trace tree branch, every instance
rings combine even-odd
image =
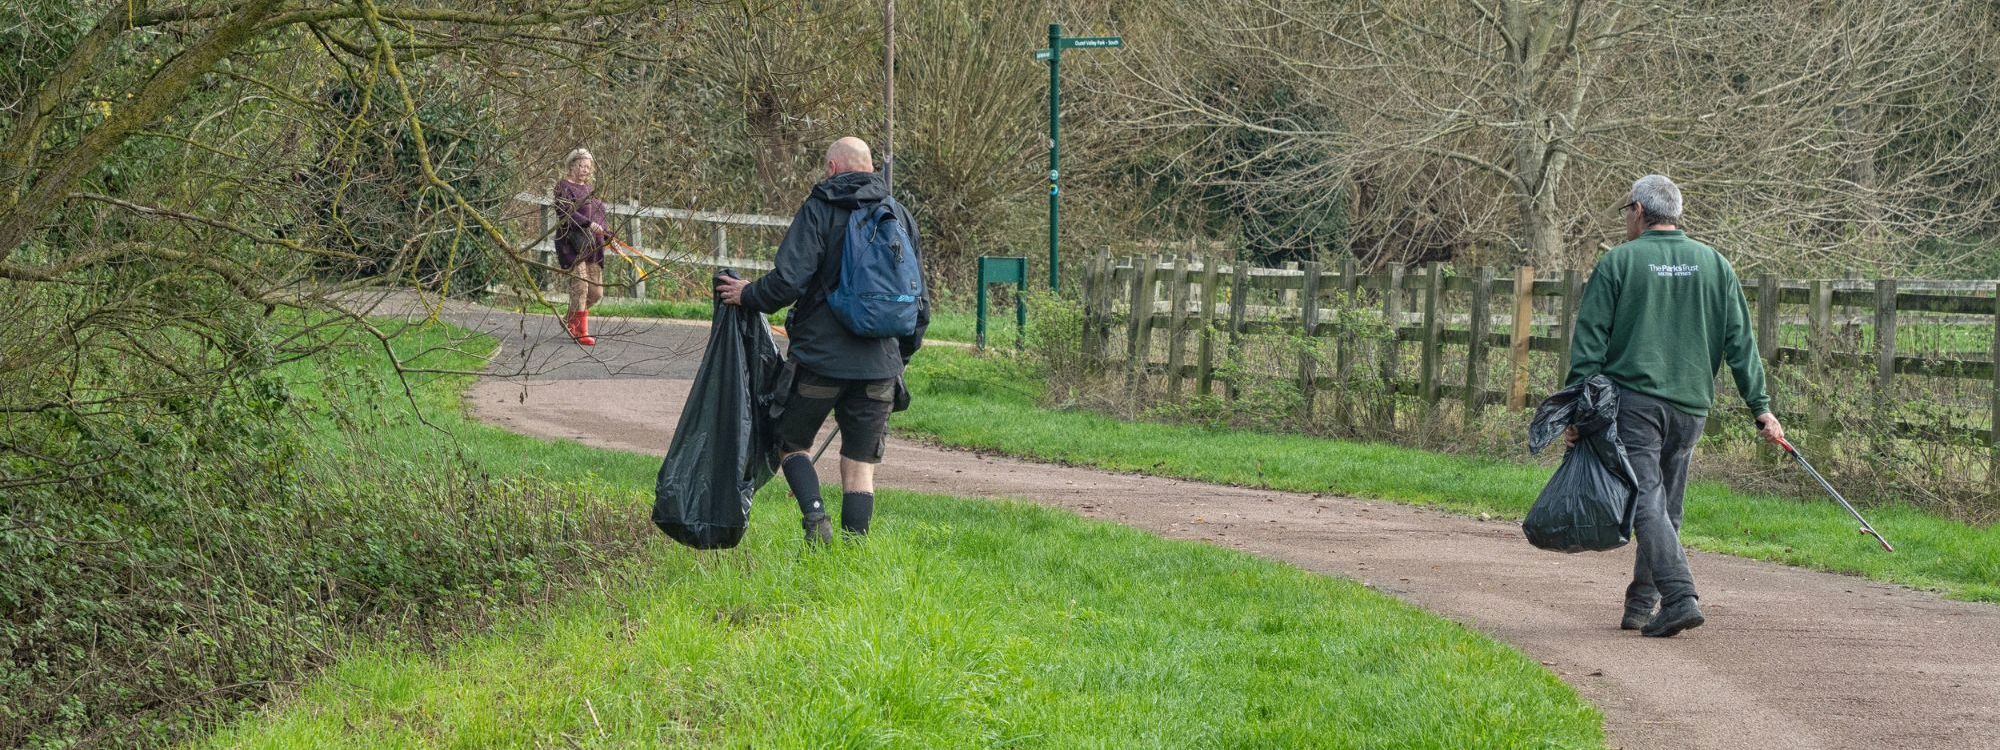
[[[24,195],[0,213],[0,262],[9,258],[35,228],[67,197],[72,185],[136,132],[176,106],[209,69],[254,35],[258,25],[281,5],[283,0],[251,0],[238,14],[200,41],[172,59],[140,89],[128,105],[115,111],[103,124],[89,131],[58,165],[41,175]],[[122,16],[113,20],[122,25]]]

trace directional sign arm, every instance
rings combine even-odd
[[[1058,46],[1065,49],[1076,48],[1123,48],[1122,37],[1113,37],[1067,37],[1059,39]]]

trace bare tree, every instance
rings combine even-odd
[[[1270,189],[1326,195],[1387,190],[1411,198],[1429,186],[1458,184],[1435,170],[1464,174],[1507,208],[1505,214],[1474,207],[1451,219],[1459,248],[1482,241],[1511,240],[1515,258],[1545,266],[1575,264],[1611,230],[1610,212],[1629,180],[1648,172],[1667,172],[1690,187],[1692,216],[1716,241],[1764,239],[1751,229],[1789,215],[1816,227],[1859,226],[1867,231],[1793,244],[1789,251],[1758,245],[1751,257],[1775,258],[1809,247],[1880,258],[1881,247],[1929,234],[1963,231],[1990,219],[1992,187],[1980,173],[1992,160],[1991,117],[1980,117],[1973,81],[1990,82],[1992,49],[1981,32],[1985,9],[1961,2],[1920,0],[1892,3],[1692,3],[1671,7],[1616,0],[1472,0],[1447,5],[1401,0],[1332,5],[1302,0],[1260,0],[1199,9],[1222,29],[1128,57],[1142,86],[1130,89],[1132,125],[1173,132],[1265,134],[1272,146],[1250,159],[1273,160],[1303,148],[1326,154],[1323,162],[1274,171]],[[1225,60],[1321,116],[1304,121],[1248,106],[1225,79],[1189,74],[1181,62],[1192,58]],[[1408,241],[1419,235],[1392,211],[1356,215],[1357,235]],[[1158,14],[1193,14],[1195,4],[1167,3]]]

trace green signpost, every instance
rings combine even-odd
[[[1050,74],[1049,97],[1049,286],[1051,290],[1059,289],[1059,189],[1060,171],[1059,164],[1060,142],[1060,67],[1063,49],[1123,48],[1122,37],[1062,37],[1060,24],[1050,24],[1049,29],[1049,47],[1034,52],[1035,59],[1048,61]]]

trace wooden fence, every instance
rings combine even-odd
[[[1216,264],[1156,255],[1136,258],[1096,257],[1084,268],[1085,354],[1162,388],[1163,398],[1180,399],[1189,388],[1206,395],[1224,378],[1217,365],[1249,335],[1280,333],[1320,338],[1335,351],[1330,359],[1303,354],[1280,376],[1296,384],[1309,414],[1320,397],[1365,377],[1376,390],[1433,406],[1448,399],[1477,411],[1491,405],[1531,408],[1566,374],[1572,329],[1586,278],[1577,270],[1538,274],[1535,269],[1453,268],[1440,264],[1363,274],[1351,260],[1334,269],[1311,263],[1285,269]],[[1986,444],[2000,476],[2000,346],[2000,305],[1993,281],[1829,280],[1794,281],[1765,276],[1744,281],[1760,349],[1774,378],[1788,373],[1843,372],[1869,390],[1844,395],[1870,403],[1881,423],[1843,425],[1826,399],[1787,404],[1788,389],[1773,388],[1778,412],[1829,429],[1890,427],[1896,437]],[[1975,352],[1898,351],[1898,326],[1946,326],[1983,336]],[[1957,381],[1955,403],[1926,421],[1903,414],[1914,378]],[[1394,333],[1365,341],[1351,327],[1331,323],[1338,313],[1367,315]],[[1335,404],[1342,422],[1358,419],[1343,398]],[[1396,399],[1388,399],[1387,412],[1372,417],[1393,426]],[[1372,359],[1373,372],[1356,371]]]

